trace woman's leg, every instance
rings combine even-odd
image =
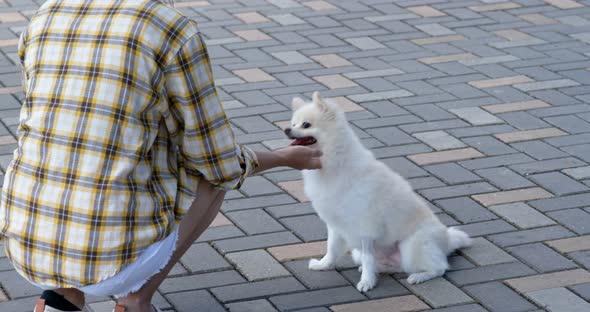
[[[192,204],[189,210],[180,223],[177,244],[175,251],[171,257],[170,261],[160,272],[155,275],[137,292],[117,300],[118,305],[125,307],[127,312],[152,312],[151,301],[153,296],[172,268],[180,259],[193,243],[207,228],[217,214],[225,196],[225,192],[215,188],[211,184],[203,180],[199,183],[197,199]]]

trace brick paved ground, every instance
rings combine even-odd
[[[346,262],[336,271],[311,272],[306,269],[307,258],[321,255],[325,249],[326,230],[303,195],[299,173],[282,168],[248,180],[241,191],[230,192],[220,215],[199,241],[195,243],[161,288],[155,302],[166,311],[414,311],[432,309],[436,311],[590,311],[590,108],[590,1],[552,0],[367,1],[211,0],[179,2],[177,8],[199,21],[209,45],[219,89],[239,142],[257,149],[274,149],[288,144],[280,129],[290,117],[289,104],[293,96],[310,96],[312,91],[321,90],[326,97],[337,97],[362,140],[383,161],[409,179],[446,224],[457,225],[476,238],[474,246],[451,256],[452,269],[444,276],[415,287],[407,284],[403,275],[382,276],[377,288],[363,295],[353,287],[360,274]],[[21,100],[19,72],[14,62],[17,36],[42,0],[0,0],[0,179],[15,146],[14,132]],[[0,251],[0,311],[29,311],[39,291],[18,277]],[[90,298],[95,312],[112,310],[110,298]]]

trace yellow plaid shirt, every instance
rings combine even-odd
[[[47,0],[36,13],[21,37],[19,56],[23,66],[25,98],[18,128],[18,146],[6,173],[0,205],[0,236],[6,236],[6,252],[19,273],[38,284],[56,287],[78,287],[94,284],[114,275],[131,262],[149,245],[166,237],[185,214],[196,195],[198,182],[203,178],[224,189],[236,189],[257,165],[254,152],[237,145],[215,89],[209,57],[196,23],[165,3],[172,0]]]

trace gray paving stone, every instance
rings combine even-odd
[[[473,239],[473,244],[469,247],[461,249],[460,253],[473,262],[480,266],[484,266],[488,265],[512,262],[516,261],[516,259],[506,252],[489,241],[482,237],[478,237]]]
[[[417,177],[419,178],[414,178],[408,179],[408,181],[411,185],[414,190],[418,190],[428,188],[434,188],[438,187],[445,186],[445,183],[444,183],[438,179],[433,177]]]
[[[448,183],[453,184],[472,182],[476,181],[481,180],[481,178],[467,170],[454,163],[447,163],[445,164],[441,164],[428,166],[424,166],[424,169]]]
[[[444,187],[421,190],[420,189],[419,193],[428,199],[432,200],[455,197],[492,192],[498,190],[490,184],[483,182],[476,182],[474,183],[464,184],[460,185]]]
[[[491,311],[514,312],[532,311],[536,307],[524,298],[500,282],[489,282],[491,283],[486,283],[468,286],[463,289],[470,295],[474,297],[484,306]]]
[[[517,229],[505,221],[503,220],[497,219],[495,220],[487,221],[457,226],[457,228],[467,233],[471,237],[475,237],[487,235],[491,234],[509,232]]]
[[[439,206],[445,211],[449,213],[454,218],[464,223],[467,223],[497,219],[498,217],[471,199],[467,197],[459,197],[455,198],[440,200],[434,202]]]
[[[405,286],[433,307],[442,307],[452,305],[470,303],[474,300],[466,294],[460,289],[455,286],[448,281],[441,277],[439,277],[416,285],[410,285],[404,280],[403,282]]]
[[[206,288],[222,286],[242,283],[247,281],[237,272],[232,270],[226,270],[228,271],[223,271],[200,274],[167,278],[164,281],[159,288],[160,292],[165,294]]]
[[[558,195],[566,195],[588,191],[588,187],[572,179],[561,173],[557,172],[551,172],[547,173],[532,175],[531,174],[528,178],[552,193]]]
[[[216,227],[212,228],[208,228],[195,242],[208,242],[221,239],[237,237],[244,236],[244,233],[235,226],[231,225]]]
[[[388,145],[399,145],[418,142],[417,140],[400,130],[396,127],[386,127],[382,128],[371,129],[367,130],[368,133],[380,141]]]
[[[585,283],[587,284],[581,284],[570,286],[569,289],[576,293],[579,296],[583,298],[588,301],[589,299],[590,301],[590,283]]]
[[[379,160],[385,164],[393,170],[402,176],[406,178],[411,178],[415,177],[428,176],[427,172],[422,169],[414,164],[410,161],[405,158],[401,157],[396,157],[392,158],[384,158]]]
[[[556,79],[558,80],[553,80],[534,82],[529,83],[515,84],[514,87],[522,91],[532,91],[548,89],[561,88],[566,87],[575,86],[579,85],[579,83],[570,79]]]
[[[516,153],[518,154],[501,155],[475,159],[472,160],[460,161],[459,164],[469,170],[491,168],[504,166],[514,164],[529,163],[535,160],[530,157],[521,153]]]
[[[562,170],[562,172],[577,180],[580,180],[590,178],[590,166],[584,166],[586,167],[582,167],[567,169]]]
[[[480,305],[478,304],[469,304],[467,305],[462,305],[454,306],[443,308],[429,310],[429,311],[434,312],[483,312],[488,311]]]
[[[444,150],[448,149],[461,148],[466,146],[464,143],[454,137],[443,131],[438,131],[422,132],[413,134],[413,136],[427,144],[437,150]]]
[[[579,144],[581,145],[577,145],[562,147],[562,150],[587,162],[590,162],[590,144]]]
[[[412,293],[395,279],[391,277],[391,275],[380,274],[379,276],[378,285],[364,294],[371,299],[375,299],[398,296],[407,295]],[[342,271],[341,273],[352,285],[356,285],[360,280],[361,274],[356,267],[349,270]]]
[[[560,210],[546,213],[547,215],[566,227],[571,230],[579,234],[586,234],[590,233],[590,214],[580,209],[568,209],[566,210]]]
[[[521,188],[536,186],[533,183],[526,179],[509,169],[504,167],[498,168],[492,168],[477,170],[474,171],[475,173],[490,182],[490,183],[503,190],[507,190]]]
[[[489,156],[501,155],[506,154],[511,154],[517,152],[513,148],[491,136],[480,136],[476,137],[472,137],[464,138],[461,140],[472,147]]]
[[[305,242],[321,240],[327,239],[327,229],[325,223],[319,219],[318,215],[303,215],[305,216],[300,216],[283,218],[280,220],[284,225],[286,227],[299,237]]]
[[[350,283],[338,272],[334,270],[326,271],[313,271],[308,269],[309,260],[302,260],[298,261],[292,261],[284,264],[287,269],[301,282],[309,289],[329,288],[333,287],[350,285]]]
[[[449,111],[455,114],[461,118],[465,120],[474,125],[486,125],[502,123],[504,122],[502,120],[483,110],[479,108],[475,107],[467,107],[463,108],[451,109]]]
[[[520,262],[512,262],[510,263],[506,263],[484,266],[471,269],[449,272],[446,275],[449,280],[455,284],[460,286],[506,279],[536,274],[536,272]]]
[[[575,251],[577,252],[572,252],[568,254],[570,258],[578,263],[587,270],[590,269],[590,251]]]
[[[544,160],[548,159],[557,158],[567,157],[569,155],[561,151],[548,144],[547,144],[542,141],[527,141],[525,142],[520,142],[511,144],[511,146],[522,152],[523,152],[532,157],[539,160]]]
[[[497,115],[507,123],[519,130],[528,130],[551,127],[551,125],[540,119],[531,115],[526,112],[511,112],[507,113],[504,113]]]
[[[274,218],[281,218],[285,217],[305,215],[315,213],[311,203],[298,203],[300,204],[284,205],[276,206],[265,208]]]
[[[541,200],[537,200],[529,202],[529,204],[538,210],[542,212],[564,209],[580,207],[586,206],[590,205],[590,194],[576,194],[578,195],[561,196],[561,197],[545,199]]]
[[[206,311],[217,312],[222,312],[226,311],[224,307],[208,292],[205,290],[196,290],[198,291],[193,291],[178,293],[174,293],[166,295],[167,299],[172,303],[176,311],[181,312],[190,312],[195,311],[195,307]]]
[[[210,291],[222,302],[226,302],[252,298],[256,298],[264,296],[270,296],[278,294],[305,290],[305,287],[294,278],[290,277],[285,278],[281,278],[263,281],[253,282],[213,288]]]
[[[258,234],[281,231],[286,230],[283,226],[270,216],[262,209],[253,209],[249,210],[230,212],[225,215],[230,219],[244,231],[248,234]]]
[[[258,299],[260,300],[244,301],[235,303],[227,304],[226,306],[230,312],[275,312],[277,311],[268,301],[263,299]]]
[[[528,205],[522,202],[513,203],[500,205],[494,205],[487,208],[516,226],[523,229],[552,225],[556,222],[552,220]]]
[[[580,133],[590,132],[590,124],[582,119],[574,115],[568,115],[564,116],[560,116],[552,117],[545,118],[545,121],[569,133],[575,134]]]
[[[233,238],[215,241],[213,244],[219,250],[224,253],[253,249],[263,248],[287,244],[301,242],[291,232],[277,232],[275,233],[255,235],[245,237]]]
[[[278,193],[282,190],[263,177],[259,176],[253,176],[245,180],[240,190],[248,196],[254,196],[270,194]]]
[[[488,239],[500,247],[506,247],[528,243],[564,238],[575,236],[575,234],[561,226],[557,225],[552,226],[506,233],[490,235]]]
[[[264,207],[266,206],[284,204],[290,204],[295,203],[295,200],[291,197],[285,194],[280,195],[260,196],[257,197],[240,199],[224,201],[221,210],[224,212],[247,209]]]
[[[526,296],[539,305],[551,312],[569,312],[586,311],[590,310],[590,303],[584,300],[565,288],[559,287],[561,288],[555,288],[539,290],[527,293]]]
[[[507,248],[507,251],[536,270],[542,273],[577,268],[577,265],[545,245],[540,243],[523,245]]]
[[[305,308],[311,307],[332,305],[346,302],[363,300],[365,297],[361,294],[352,286],[347,286],[345,287],[310,291],[287,295],[282,295],[271,297],[269,300],[281,311]]]
[[[198,273],[231,268],[231,265],[225,261],[223,257],[216,252],[211,246],[206,243],[201,243],[199,244],[193,244],[182,257],[180,261],[190,272]]]
[[[15,271],[11,270],[12,271],[6,271],[0,272],[0,278],[1,284],[3,289],[11,299],[16,299],[24,297],[35,296],[41,294],[42,290],[34,286],[27,281],[22,277]]]
[[[225,257],[250,281],[255,281],[272,278],[290,276],[289,272],[269,254],[264,250],[251,250],[247,251],[226,254]]]
[[[523,175],[526,175],[536,173],[547,172],[557,170],[582,166],[586,165],[585,163],[575,158],[571,157],[564,158],[554,159],[521,164],[511,165],[510,168],[515,171]]]

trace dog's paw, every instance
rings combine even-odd
[[[358,267],[358,272],[361,273],[362,273],[363,269],[362,265]]]
[[[421,273],[416,273],[409,275],[407,279],[407,282],[412,285],[421,283],[427,280],[428,279],[425,274]]]
[[[377,283],[377,279],[375,278],[367,278],[365,279],[361,279],[359,282],[356,287],[358,291],[362,292],[366,292],[375,287]]]
[[[323,262],[325,261],[315,259],[311,259],[309,262],[308,267],[310,270],[322,271],[323,270],[329,270],[334,268],[334,265],[327,263]]]

